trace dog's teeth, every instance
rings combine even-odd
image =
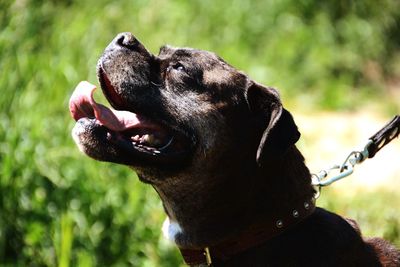
[[[146,143],[151,144],[152,139],[153,139],[152,135],[146,134],[141,138],[141,143]]]
[[[140,143],[145,143],[149,145],[153,146],[153,147],[161,144],[161,140],[157,138],[156,137],[155,135],[151,134],[147,134],[141,137],[143,138],[140,139]]]
[[[131,137],[131,141],[132,140],[136,142],[140,141],[140,136],[138,135],[134,135],[136,136]]]

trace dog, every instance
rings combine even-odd
[[[120,33],[108,46],[99,60],[97,68],[98,78],[103,92],[113,109],[104,106],[95,102],[93,98],[95,87],[87,82],[81,82],[71,96],[70,111],[76,122],[72,135],[80,150],[94,159],[127,165],[135,169],[141,181],[149,184],[156,190],[162,201],[167,218],[163,226],[163,233],[179,247],[187,265],[195,266],[400,266],[400,252],[385,240],[377,238],[363,239],[356,223],[321,208],[315,207],[314,198],[315,191],[311,183],[310,173],[304,162],[304,158],[295,145],[300,135],[292,116],[283,106],[277,91],[254,81],[211,52],[187,48],[161,47],[158,56],[152,54],[130,33]]]

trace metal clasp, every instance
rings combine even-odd
[[[312,174],[312,184],[316,189],[317,193],[315,197],[316,198],[320,197],[320,192],[322,187],[328,186],[335,182],[344,178],[352,174],[354,170],[354,166],[361,163],[368,158],[369,154],[368,149],[374,141],[369,140],[362,151],[354,151],[349,154],[341,165],[333,165],[332,167],[322,170],[317,174]],[[339,174],[329,178],[327,178],[331,172],[335,170],[339,171]]]

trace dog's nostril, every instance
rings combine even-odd
[[[117,45],[130,49],[132,49],[136,47],[138,43],[137,39],[130,33],[122,33],[117,36],[116,41]]]

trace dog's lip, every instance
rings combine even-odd
[[[102,91],[104,95],[107,99],[111,106],[117,110],[128,110],[128,106],[124,100],[117,92],[108,77],[104,69],[102,60],[100,62],[98,68],[98,78],[100,82]]]

